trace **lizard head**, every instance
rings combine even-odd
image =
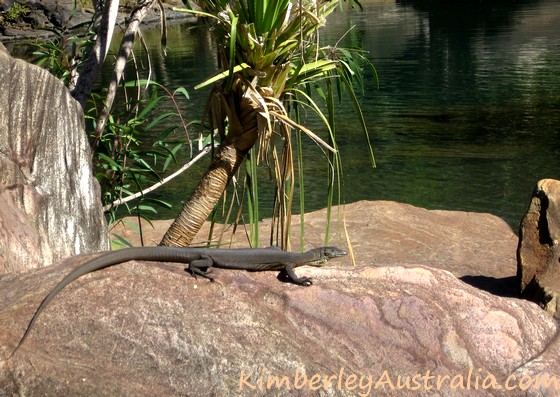
[[[328,246],[324,247],[321,247],[310,250],[311,252],[315,252],[318,256],[316,260],[306,263],[306,265],[315,266],[321,266],[328,262],[328,260],[335,258],[340,257],[347,255],[347,252],[343,250],[333,246]]]

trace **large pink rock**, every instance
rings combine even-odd
[[[329,244],[347,246],[349,240],[356,260],[373,265],[418,264],[445,269],[460,277],[466,276],[493,279],[511,278],[511,285],[517,288],[514,281],[516,273],[516,250],[518,238],[505,221],[491,214],[425,209],[406,204],[388,201],[361,201],[333,209]],[[305,214],[305,236],[304,249],[324,245],[327,210],[323,209]],[[146,245],[157,245],[169,225],[170,221],[156,221],[151,224],[143,221],[144,241]],[[230,236],[228,227],[221,242],[227,245],[233,241],[232,246],[247,246],[245,230],[238,226],[236,236]],[[293,250],[300,250],[300,215],[292,217],[291,241]],[[113,232],[123,236],[135,245],[141,245],[135,229],[117,227]],[[260,227],[261,247],[270,245],[270,220],[264,220]],[[198,234],[192,245],[203,245],[207,243],[210,227],[207,223]],[[214,236],[222,231],[220,224],[214,227]],[[136,223],[136,218],[127,218],[127,223]],[[350,256],[346,260],[351,265]],[[217,238],[212,244],[218,243]]]
[[[43,314],[25,344],[12,359],[5,361],[18,341],[38,304],[57,281],[87,258],[76,257],[54,266],[18,275],[0,276],[0,340],[0,395],[210,395],[231,396],[248,395],[307,396],[311,395],[466,396],[557,396],[560,392],[559,366],[558,322],[532,302],[509,297],[499,297],[458,280],[470,275],[492,279],[511,278],[515,275],[515,238],[507,224],[490,215],[426,210],[391,202],[362,202],[346,206],[347,225],[354,248],[356,266],[348,257],[337,260],[323,268],[297,268],[298,275],[312,277],[316,283],[308,288],[278,282],[275,272],[254,273],[215,269],[215,284],[186,274],[182,265],[133,261],[85,276],[64,289]],[[323,240],[324,210],[306,215],[306,244],[317,247]],[[335,225],[331,243],[342,245],[344,238]],[[447,262],[452,272],[445,270]]]
[[[356,268],[333,262],[328,268],[298,268],[298,274],[312,277],[316,284],[307,288],[278,282],[274,273],[253,273],[215,269],[216,282],[191,278],[179,265],[130,262],[84,277],[65,289],[45,311],[26,342],[14,357],[0,363],[0,395],[24,394],[29,395],[253,395],[261,380],[269,375],[289,377],[292,387],[272,387],[271,394],[282,396],[294,395],[293,383],[298,370],[310,378],[315,374],[336,379],[326,390],[337,395],[356,395],[356,390],[338,389],[338,376],[344,386],[350,376],[371,376],[374,383],[381,379],[381,385],[369,395],[425,396],[434,394],[424,389],[393,391],[399,377],[440,376],[442,395],[508,396],[537,394],[518,391],[481,390],[475,394],[466,389],[468,377],[472,390],[475,380],[494,379],[496,385],[504,385],[510,375],[517,373],[518,378],[531,369],[535,358],[560,354],[556,338],[558,324],[535,304],[522,300],[498,297],[465,284],[446,271],[422,266],[391,266],[375,267],[362,263]],[[1,300],[6,303],[0,310],[0,337],[1,355],[4,361],[15,346],[37,305],[60,278],[85,258],[80,258],[18,276],[0,278]],[[558,360],[539,362],[538,373],[558,374]],[[312,395],[312,386],[306,382],[297,395]],[[461,376],[464,389],[452,388],[451,379],[458,383]],[[436,388],[434,378],[427,386]]]

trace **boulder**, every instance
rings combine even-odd
[[[18,271],[52,264],[67,256],[106,249],[108,245],[106,226],[101,207],[99,186],[92,172],[91,156],[84,126],[84,119],[81,107],[72,97],[64,85],[45,70],[20,60],[13,59],[0,46],[0,203],[0,273]]]
[[[0,2],[0,12],[5,12],[9,9],[14,5],[14,0],[3,0],[1,1]]]
[[[560,302],[559,298],[560,286],[560,181],[551,179],[543,179],[537,183],[533,193],[530,205],[520,225],[519,242],[517,251],[518,265],[517,277],[520,284],[523,297],[534,301],[554,316],[560,318]]]
[[[515,251],[517,237],[505,221],[498,217],[490,214],[440,210],[429,210],[402,203],[387,201],[361,201],[333,210],[333,224],[331,228],[331,241],[344,244],[344,230],[347,230],[356,258],[371,264],[394,264],[399,265],[405,263],[419,264],[444,269],[451,272],[457,277],[472,276],[484,276],[498,279],[514,276],[516,268]],[[324,235],[326,210],[321,210],[309,215],[305,215],[305,236],[319,236],[320,243]],[[293,241],[297,241],[300,222],[300,217],[293,217]]]
[[[532,302],[512,297],[505,286],[515,279],[515,236],[507,224],[493,215],[446,211],[431,211],[399,203],[364,201],[333,209],[333,214],[344,214],[355,257],[338,258],[323,268],[296,268],[297,275],[313,277],[315,284],[308,288],[278,282],[275,272],[250,273],[242,271],[214,269],[215,283],[185,274],[183,265],[132,261],[84,276],[65,288],[43,313],[24,345],[12,358],[8,359],[39,303],[62,277],[92,256],[73,257],[59,264],[16,275],[0,275],[0,330],[0,395],[209,395],[232,396],[244,395],[431,396],[557,396],[560,392],[558,322]],[[325,227],[325,209],[305,215],[305,248],[322,245]],[[331,244],[345,246],[344,230],[336,215],[331,230]],[[145,241],[157,243],[170,222],[162,221],[152,230],[146,227]],[[293,217],[294,241],[298,241],[298,216]],[[233,246],[247,246],[240,235],[233,237]],[[198,243],[202,243],[208,230],[200,231]],[[135,237],[128,229],[123,236],[132,241]],[[497,292],[501,297],[474,286]],[[490,284],[480,284],[480,277]]]
[[[311,288],[279,283],[273,272],[254,273],[215,269],[216,282],[190,277],[178,264],[131,262],[82,277],[63,290],[46,310],[20,350],[7,361],[41,299],[64,275],[88,258],[81,257],[23,274],[0,276],[0,356],[0,395],[56,396],[117,395],[153,396],[158,395],[209,395],[230,396],[253,395],[298,396],[323,395],[352,396],[382,395],[395,396],[557,396],[560,390],[558,374],[560,347],[557,340],[558,323],[531,301],[499,297],[464,283],[445,270],[415,265],[371,265],[357,258],[357,267],[339,259],[326,268],[297,268],[298,275],[311,276],[316,282]]]

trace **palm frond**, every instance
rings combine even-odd
[[[276,225],[281,234],[282,247],[289,243],[286,237],[295,188],[294,165],[291,135],[303,133],[319,145],[326,154],[332,170],[328,202],[332,202],[335,176],[340,181],[342,171],[336,146],[333,84],[339,101],[347,94],[353,104],[368,145],[371,161],[375,164],[368,132],[357,93],[364,93],[363,64],[370,68],[377,80],[376,70],[363,52],[337,47],[319,47],[317,31],[325,25],[327,16],[343,4],[343,0],[200,0],[201,11],[189,11],[208,18],[217,41],[219,72],[194,88],[214,85],[205,112],[224,143],[242,147],[247,138],[257,135],[249,166],[252,177],[256,177],[255,166],[263,161],[274,169],[276,188],[274,211],[283,221]],[[288,110],[298,108],[310,109],[322,122],[326,136],[308,128]],[[254,181],[249,178],[250,190],[250,213],[253,218],[258,215],[258,197]],[[319,98],[315,99],[311,94],[312,88],[323,84],[327,92],[319,90]],[[359,0],[348,0],[349,6],[363,8]]]

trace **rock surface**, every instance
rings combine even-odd
[[[52,264],[63,257],[83,252],[99,251],[108,247],[105,221],[102,215],[99,188],[92,172],[89,145],[87,141],[81,107],[71,96],[62,83],[43,69],[10,57],[1,47],[0,55],[0,204],[0,273],[17,271]]]
[[[48,31],[40,31],[44,28],[56,28],[61,29],[72,26],[91,20],[93,13],[93,9],[87,9],[81,6],[80,2],[76,2],[73,0],[26,0],[28,1],[15,3],[15,7],[19,7],[19,15],[14,15],[12,19],[6,19],[7,13],[14,6],[14,2],[8,2],[0,11],[4,11],[4,17],[0,22],[0,40],[5,41],[24,38],[33,38],[48,35]],[[77,7],[74,12],[73,9],[75,2]]]
[[[538,182],[534,190],[530,205],[521,223],[519,243],[517,252],[518,260],[518,269],[517,273],[523,296],[538,303],[550,313],[560,319],[560,185],[560,181],[551,179],[545,179]]]
[[[436,269],[406,266],[314,269],[303,272],[320,281],[310,289],[278,283],[272,275],[216,271],[220,281],[214,284],[187,277],[180,268],[168,268],[135,263],[125,267],[114,268],[79,281],[66,290],[40,321],[34,333],[22,350],[4,366],[1,391],[7,394],[46,395],[54,389],[57,395],[252,395],[251,386],[258,385],[261,374],[294,377],[299,367],[308,375],[333,376],[345,371],[344,383],[351,374],[373,376],[375,382],[386,372],[395,384],[397,375],[408,376],[430,372],[434,376],[467,377],[471,367],[482,380],[491,374],[502,385],[508,376],[543,352],[556,335],[558,325],[546,313],[527,301],[495,297],[462,283],[447,272]],[[1,328],[10,331],[2,342],[4,355],[13,347],[35,305],[47,291],[45,287],[24,299],[22,305],[8,303],[12,309],[0,311]],[[51,272],[42,274],[50,286],[68,270],[66,266],[58,266]],[[445,395],[470,395],[466,390],[453,390],[449,383],[440,390]],[[397,395],[434,395],[430,392],[407,390]],[[557,373],[557,361],[538,372]],[[476,395],[517,395],[494,390]],[[286,387],[278,387],[278,395],[293,395]],[[355,395],[355,391],[342,389],[336,395]],[[310,387],[307,383],[299,395],[309,395]],[[380,389],[376,393],[392,394],[390,389]]]
[[[357,266],[352,266],[349,257],[334,261],[326,268],[298,268],[298,275],[312,276],[316,284],[307,288],[279,282],[272,272],[256,273],[215,269],[216,283],[190,277],[179,264],[132,262],[82,277],[61,292],[43,314],[24,346],[12,359],[0,362],[0,395],[204,395],[229,396],[257,395],[298,396],[322,395],[457,396],[558,396],[560,384],[522,390],[539,376],[559,374],[558,322],[533,303],[515,298],[497,296],[468,285],[444,269],[447,262],[456,275],[488,275],[493,278],[515,275],[515,243],[508,225],[489,215],[425,210],[390,202],[360,202],[346,207],[347,227],[352,234]],[[16,345],[36,307],[57,281],[87,258],[81,257],[23,274],[0,276],[0,300],[7,303],[0,308],[0,354],[4,360]],[[306,215],[306,244],[321,245],[324,211]],[[313,376],[331,377],[330,387],[311,382]],[[269,376],[286,377],[283,384],[272,383],[267,390]],[[409,376],[409,387],[397,390],[398,375],[402,384]],[[507,384],[515,390],[496,389],[513,376]],[[358,230],[353,230],[358,219],[364,220]],[[333,243],[340,245],[341,240],[335,232]],[[491,260],[496,263],[486,272],[485,267]],[[442,383],[437,391],[437,375]],[[467,232],[460,232],[462,222]]]
[[[54,35],[48,30],[43,28],[52,29],[67,30],[84,22],[88,22],[93,18],[94,12],[91,2],[68,0],[28,0],[23,3],[28,11],[14,21],[6,21],[3,24],[0,18],[0,41],[8,42],[18,40],[35,39],[39,37],[46,37]],[[174,11],[172,7],[185,7],[181,0],[163,0],[167,20],[195,20],[193,16],[187,13]],[[144,22],[160,22],[158,7],[153,8]],[[124,21],[130,10],[122,7],[118,20],[120,24]],[[14,4],[9,2],[3,7],[4,3],[0,1],[0,12],[7,10]]]

